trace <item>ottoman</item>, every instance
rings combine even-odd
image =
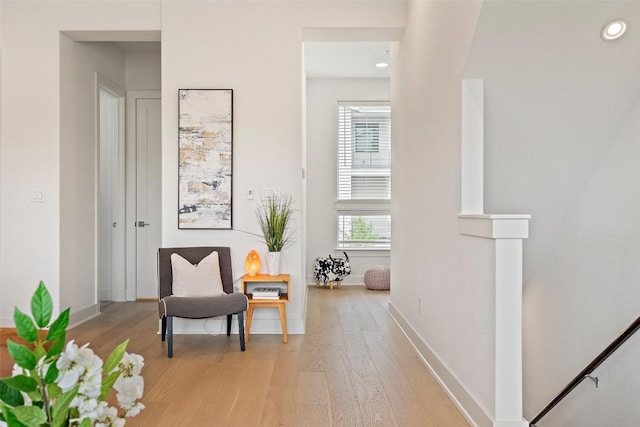
[[[373,290],[390,290],[390,267],[386,266],[374,266],[366,271],[364,275],[364,279],[365,285],[368,289]]]

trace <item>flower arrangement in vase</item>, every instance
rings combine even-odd
[[[54,427],[70,426],[87,427],[119,427],[125,425],[125,418],[137,415],[145,406],[138,401],[143,395],[144,382],[140,373],[144,363],[142,356],[126,353],[127,339],[116,347],[104,363],[87,345],[80,347],[72,340],[65,344],[70,308],[65,309],[51,324],[53,306],[51,295],[41,281],[31,300],[31,317],[15,307],[14,318],[17,334],[29,345],[23,345],[7,339],[8,350],[15,363],[11,377],[0,379],[0,426],[17,427],[33,427],[37,426]],[[113,388],[116,392],[116,399],[121,409],[121,413],[105,401]]]
[[[282,249],[292,243],[293,234],[292,225],[293,215],[294,211],[292,206],[293,200],[291,196],[287,194],[274,193],[262,199],[262,203],[258,208],[256,213],[258,220],[268,252],[265,257],[269,274],[275,276],[279,274],[280,256]]]

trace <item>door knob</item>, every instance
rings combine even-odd
[[[143,221],[137,221],[136,226],[141,228],[146,226],[150,226],[152,224],[146,223]]]

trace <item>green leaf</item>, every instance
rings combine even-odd
[[[61,427],[65,422],[67,417],[67,413],[70,405],[75,396],[77,395],[79,387],[77,386],[72,389],[60,395],[56,401],[53,408],[52,414],[53,418],[52,422],[51,427]]]
[[[53,304],[51,296],[47,289],[41,280],[38,287],[34,293],[31,300],[31,311],[34,319],[39,328],[45,328],[49,323],[52,316]]]
[[[44,384],[52,384],[57,379],[59,375],[59,371],[55,363],[51,363],[48,368],[44,378]]]
[[[2,409],[3,414],[8,427],[29,427],[31,426],[27,426],[19,421],[16,416],[13,412],[12,408],[10,408],[4,405],[0,405]]]
[[[37,361],[35,356],[26,346],[18,344],[9,339],[7,342],[8,349],[11,356],[14,360],[17,365],[24,369],[31,370],[36,367]]]
[[[37,338],[37,329],[33,321],[29,316],[22,312],[15,306],[14,313],[14,320],[16,327],[17,334],[26,341],[30,343],[34,343]]]
[[[105,399],[111,390],[113,385],[122,372],[118,370],[113,372],[103,379],[101,387],[101,393],[98,400],[105,400]]]
[[[33,378],[29,377],[25,375],[18,375],[13,377],[3,380],[5,384],[15,389],[28,393],[36,390],[38,385],[37,381]]]
[[[87,417],[86,419],[85,417],[79,425],[79,427],[91,427],[91,422],[90,418]]]
[[[126,350],[127,344],[128,346],[129,338],[115,348],[109,356],[104,366],[103,371],[104,373],[109,374],[114,369],[115,369],[122,359]]]
[[[6,404],[14,407],[19,406],[24,404],[24,400],[20,392],[16,389],[10,386],[5,383],[6,379],[2,379],[0,382],[0,401]]]
[[[51,346],[48,351],[46,355],[46,360],[50,360],[53,358],[57,358],[61,353],[64,348],[65,344],[65,337],[66,333],[63,333],[61,337],[56,340]]]
[[[46,423],[47,419],[45,413],[39,408],[32,406],[21,406],[19,407],[13,408],[13,412],[17,419],[21,422],[26,425],[33,426],[39,426]]]
[[[35,346],[34,347],[33,352],[37,360],[39,360],[45,356],[47,352],[46,351],[43,346],[41,342],[36,342]]]
[[[69,316],[70,308],[66,308],[51,325],[48,333],[46,337],[46,341],[50,342],[60,338],[64,336],[67,327],[69,322]]]
[[[33,402],[41,401],[43,399],[39,390],[35,390],[37,391],[28,392],[27,395]]]
[[[59,386],[56,383],[46,384],[47,396],[49,400],[53,400],[55,399],[62,394],[62,391]]]

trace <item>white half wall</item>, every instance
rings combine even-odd
[[[337,249],[337,216],[336,211],[337,189],[337,140],[338,118],[337,101],[348,101],[390,100],[390,79],[347,79],[307,78],[307,130],[307,191],[310,196],[307,202],[307,222],[312,225],[307,229],[307,241],[306,280],[308,284],[315,283],[313,276],[313,265],[315,257],[332,255],[344,257],[343,252]],[[373,265],[390,265],[390,251],[361,251],[347,250],[353,272],[342,283],[364,283],[364,272]]]
[[[632,30],[615,43],[600,40],[600,30],[609,19],[622,17],[637,25],[640,21],[640,3],[622,1],[524,2],[485,2],[465,71],[465,77],[484,78],[485,84],[485,211],[505,213],[524,212],[532,215],[530,239],[524,244],[524,380],[525,414],[529,419],[536,415],[556,394],[640,314],[640,230],[637,226],[640,208],[636,182],[640,182],[640,125],[640,33]],[[584,412],[583,418],[575,412],[578,407],[587,409],[584,404],[571,398],[574,404],[556,408],[552,416],[557,425],[604,425],[596,410]],[[620,408],[627,395],[640,393],[640,380],[633,387],[622,386],[611,392],[598,391],[602,403],[596,404],[593,396],[586,399],[596,408]],[[620,426],[635,425],[639,419],[637,404],[621,411],[628,419],[608,418],[604,424]],[[621,363],[618,368],[630,376],[638,369]],[[615,381],[611,377],[600,381]]]

